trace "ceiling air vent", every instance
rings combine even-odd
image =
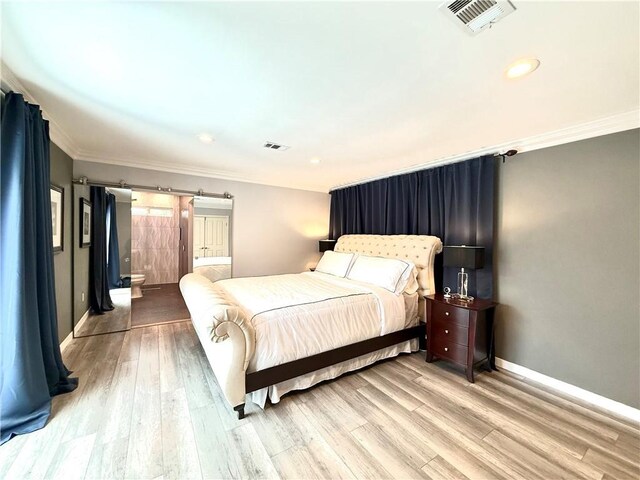
[[[277,144],[273,142],[266,142],[263,147],[270,149],[283,151],[289,149],[290,147],[288,146]]]
[[[443,3],[439,8],[446,16],[450,18],[461,28],[470,35],[476,35],[516,10],[512,3],[508,1],[488,0],[456,0]]]

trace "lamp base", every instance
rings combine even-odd
[[[467,295],[468,289],[468,275],[463,267],[458,274],[458,293],[451,296],[461,301],[472,302],[474,297]]]

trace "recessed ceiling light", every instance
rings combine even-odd
[[[197,136],[199,140],[203,143],[208,144],[212,143],[214,140],[213,136],[209,134],[205,133],[202,133]]]
[[[540,63],[538,59],[533,58],[529,59],[524,59],[516,61],[507,68],[506,73],[507,78],[512,79],[518,78],[533,72],[539,67]]]
[[[320,159],[318,158],[312,158],[311,160],[310,158],[310,163],[314,164],[318,164],[320,163]]]

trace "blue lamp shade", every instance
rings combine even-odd
[[[451,267],[471,269],[480,269],[484,267],[484,247],[478,246],[444,246],[443,267]]]
[[[324,252],[329,250],[333,250],[336,243],[336,240],[324,239],[326,240],[319,240],[319,252]]]

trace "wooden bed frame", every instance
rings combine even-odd
[[[252,392],[332,365],[364,355],[384,348],[416,338],[420,339],[421,348],[424,348],[424,341],[426,333],[425,325],[422,321],[419,325],[362,341],[293,361],[258,371],[246,374],[246,393]],[[244,404],[234,407],[239,419],[244,418]]]
[[[249,372],[249,365],[255,353],[256,340],[253,325],[245,316],[241,307],[215,289],[209,280],[199,274],[187,274],[180,281],[180,287],[190,312],[195,329],[226,400],[242,419],[245,414],[246,394],[292,379],[417,338],[424,349],[426,327],[424,323],[384,335],[368,339],[254,372]],[[418,296],[418,320],[424,320],[424,297],[435,292],[433,269],[435,255],[442,251],[442,243],[439,238],[425,235],[344,235],[339,238],[334,248],[335,252],[343,252],[413,261],[417,269]],[[334,375],[323,372],[313,382],[318,383],[322,377],[327,379]]]

